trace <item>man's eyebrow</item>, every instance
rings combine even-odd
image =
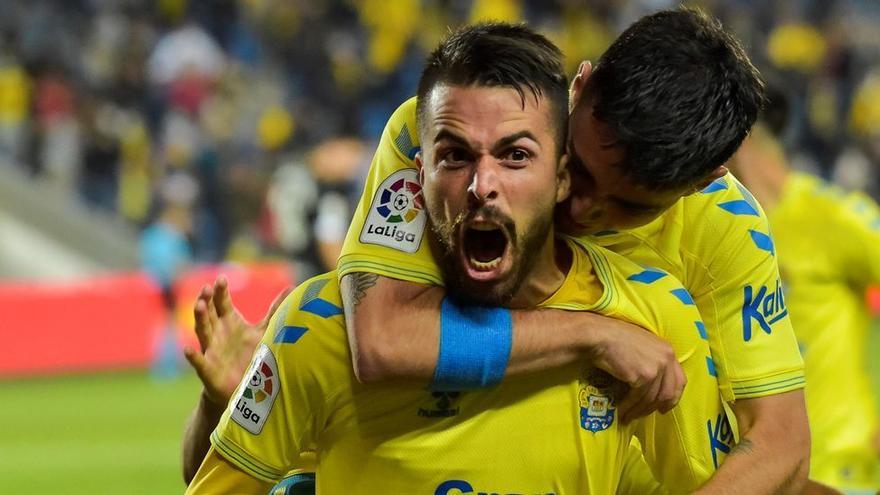
[[[443,129],[438,132],[434,139],[434,143],[444,140],[448,140],[471,149],[472,147],[468,140],[463,137],[456,134],[446,129]]]
[[[493,150],[499,150],[509,146],[520,139],[524,138],[529,139],[534,142],[540,146],[540,143],[533,133],[527,130],[523,130],[509,135],[501,138],[493,145]]]

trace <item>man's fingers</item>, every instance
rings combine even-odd
[[[663,382],[666,378],[666,373],[665,371],[649,383],[647,387],[644,387],[642,395],[626,410],[622,412],[622,420],[625,425],[633,420],[653,412],[657,407],[657,397],[661,389]]]
[[[212,297],[205,300],[206,308],[206,313],[211,325],[215,328],[217,328],[219,324],[219,319],[213,299],[213,290],[212,292]]]
[[[201,378],[206,369],[207,362],[203,354],[190,347],[184,347],[183,352],[186,359]]]
[[[647,392],[646,391],[650,384],[639,384],[635,383],[629,385],[630,387],[628,392],[618,407],[618,411],[621,421],[625,423],[628,415],[628,411],[632,410]]]
[[[659,411],[665,414],[675,407],[681,398],[687,381],[682,368],[678,365],[672,367],[673,379],[668,382],[664,382],[664,387],[661,391],[659,396],[660,404]]]
[[[210,347],[212,336],[212,325],[209,318],[207,305],[204,299],[200,298],[196,301],[194,308],[195,332],[200,345],[201,351],[204,352]]]
[[[225,404],[222,399],[218,401],[218,393],[211,380],[211,374],[208,363],[203,354],[190,347],[185,347],[183,350],[185,357],[197,374],[209,399],[216,404]]]
[[[220,275],[216,280],[214,286],[214,293],[213,302],[217,313],[220,318],[233,313],[234,309],[228,287],[228,281],[224,275]]]

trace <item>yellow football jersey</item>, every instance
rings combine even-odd
[[[645,265],[662,268],[681,280],[693,296],[704,320],[725,399],[760,397],[803,388],[803,364],[785,305],[766,216],[751,194],[729,174],[702,191],[685,197],[652,223],[634,230],[599,233],[589,240]],[[383,133],[337,267],[340,275],[361,271],[424,284],[442,284],[442,278],[425,239],[426,217],[413,158],[420,149],[415,120],[416,99],[412,98],[400,106],[390,119]]]
[[[867,369],[866,341],[870,318],[865,300],[865,291],[867,284],[880,282],[880,214],[875,203],[862,194],[847,194],[817,178],[793,172],[785,184],[781,200],[768,214],[773,231],[786,293],[785,305],[789,308],[804,358],[807,379],[806,396],[812,436],[811,478],[840,488],[880,490],[880,466],[877,455],[871,447],[871,439],[878,429],[878,414]]]
[[[310,451],[317,457],[317,493],[415,493],[438,494],[468,493],[615,494],[634,434],[641,441],[649,467],[672,493],[687,493],[709,478],[732,445],[733,435],[727,422],[709,349],[695,305],[676,278],[660,270],[643,267],[604,250],[567,239],[574,254],[572,265],[561,288],[541,305],[550,308],[592,310],[654,329],[672,342],[689,380],[679,407],[665,415],[656,414],[623,427],[617,419],[615,397],[623,391],[603,373],[577,365],[511,379],[489,389],[464,392],[439,392],[397,384],[362,385],[353,374],[335,271],[300,284],[276,313],[243,381],[211,438],[215,450],[243,471],[266,482],[275,482],[300,462],[300,452]],[[226,477],[199,476],[199,489],[223,493]],[[583,288],[584,273],[593,273],[600,291]]]

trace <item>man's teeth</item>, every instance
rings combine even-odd
[[[470,256],[470,261],[473,267],[478,270],[485,271],[491,270],[497,268],[500,264],[502,259],[503,258],[499,256],[492,260],[487,262],[480,261]]]
[[[469,228],[473,230],[480,231],[489,231],[498,230],[498,226],[491,224],[474,224],[469,227]]]

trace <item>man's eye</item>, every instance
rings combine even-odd
[[[529,155],[526,151],[519,149],[515,149],[510,154],[510,159],[513,161],[523,161],[529,159]]]
[[[454,163],[458,163],[466,161],[468,159],[468,155],[462,150],[458,149],[454,149],[447,152],[444,156],[444,160],[448,162]]]

